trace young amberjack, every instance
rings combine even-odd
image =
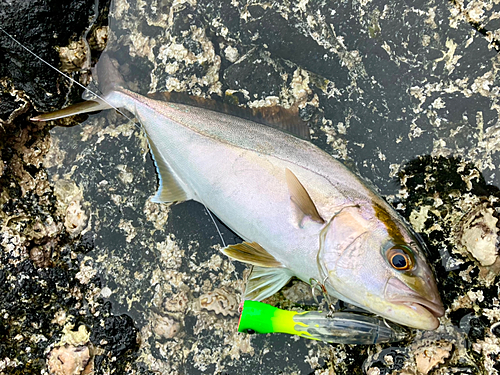
[[[160,186],[153,200],[157,202],[179,202],[192,199],[202,203],[246,242],[224,248],[223,252],[234,259],[254,265],[245,293],[245,299],[261,300],[275,293],[294,276],[308,283],[314,280],[322,283],[329,294],[401,324],[422,329],[436,329],[444,311],[433,275],[424,257],[423,245],[404,221],[381,197],[341,163],[311,143],[286,132],[245,119],[197,107],[156,100],[129,91],[107,55],[103,55],[98,65],[98,77],[103,87],[103,99],[74,106],[56,112],[35,117],[36,122],[113,107],[127,109],[140,121],[146,133],[159,176]]]

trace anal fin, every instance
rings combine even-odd
[[[159,178],[159,187],[157,192],[151,201],[156,203],[173,202],[178,202],[190,199],[190,198],[179,182],[177,177],[162,155],[154,144],[148,137],[148,142],[157,171]]]
[[[289,281],[293,276],[292,272],[286,268],[269,268],[254,266],[248,279],[243,300],[251,300],[260,301],[272,295],[278,291],[289,282]]]
[[[255,242],[245,242],[237,244],[228,246],[221,251],[229,257],[245,263],[251,264],[256,266],[265,267],[284,267],[283,264],[278,261],[270,254],[257,243]]]

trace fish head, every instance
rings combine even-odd
[[[376,211],[384,209],[380,205],[375,211],[356,206],[344,208],[327,223],[320,234],[320,249],[317,260],[319,269],[326,289],[333,295],[397,323],[419,329],[432,330],[440,326],[437,318],[445,314],[433,274],[425,259],[424,252],[425,245],[419,240],[397,214],[388,212],[381,213]]]

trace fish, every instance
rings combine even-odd
[[[231,258],[253,266],[243,299],[260,301],[276,293],[294,277],[310,284],[320,284],[327,294],[402,325],[418,329],[433,330],[437,328],[444,309],[432,271],[425,258],[425,245],[405,221],[367,182],[330,155],[309,141],[284,131],[246,119],[200,107],[150,98],[129,90],[110,57],[105,52],[96,66],[97,77],[104,93],[100,97],[53,112],[33,117],[32,121],[44,121],[111,108],[125,109],[134,115],[144,129],[159,178],[159,189],[151,200],[158,203],[194,200],[204,205],[245,242],[224,247],[221,251]]]

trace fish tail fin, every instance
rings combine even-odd
[[[114,108],[118,110],[109,100],[109,94],[125,87],[125,82],[122,76],[119,72],[114,62],[107,53],[103,53],[96,66],[93,70],[94,77],[96,77],[99,84],[99,89],[102,93],[102,96],[87,88],[84,89],[92,94],[96,98],[79,103],[67,107],[56,111],[43,114],[31,118],[32,121],[45,121],[54,120],[71,116],[104,110]],[[69,77],[71,80],[75,81]]]
[[[56,71],[61,75],[73,82],[76,85],[81,87],[88,92],[91,92],[97,99],[92,100],[87,103],[81,103],[50,113],[34,117],[31,121],[45,121],[68,117],[73,115],[87,113],[110,108],[114,108],[123,114],[105,98],[111,92],[125,86],[123,79],[107,54],[101,56],[102,63],[96,69],[96,75],[102,75],[102,82],[99,88],[104,92],[103,96],[99,95],[72,78],[25,46],[0,26],[0,31],[33,56]],[[124,116],[128,118],[125,114]]]
[[[92,100],[75,104],[62,109],[47,113],[43,114],[30,118],[31,121],[48,121],[86,113],[94,112],[106,109],[112,108],[112,106],[103,101],[99,100]]]
[[[118,91],[127,87],[123,76],[119,73],[116,60],[111,59],[111,58],[107,52],[104,52],[100,57],[98,62],[93,70],[93,75],[97,78],[99,90],[102,92],[105,97],[110,93],[114,91]]]

